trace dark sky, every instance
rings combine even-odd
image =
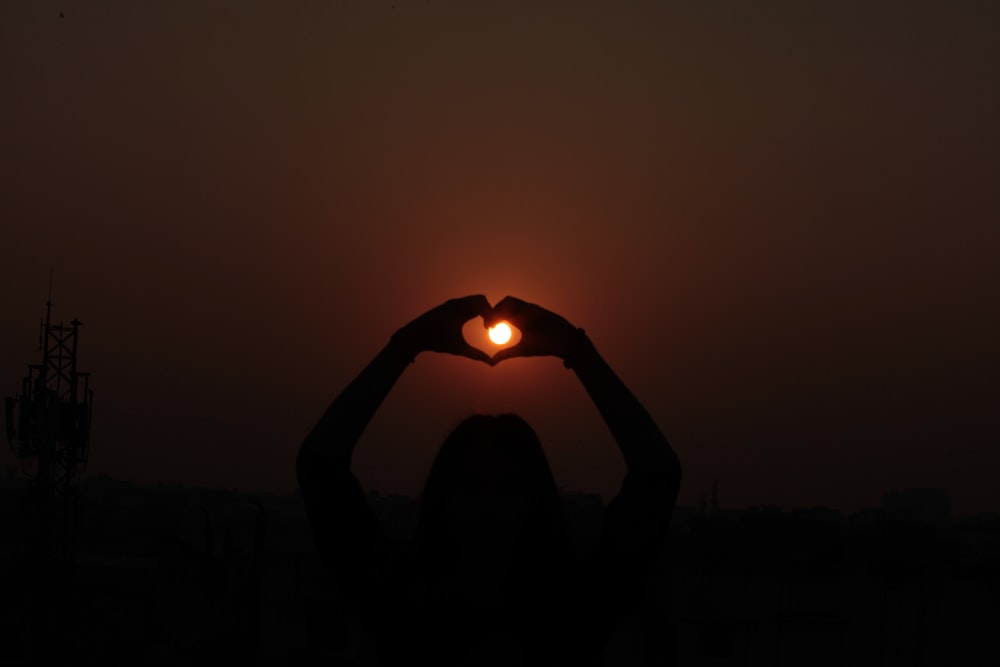
[[[0,4],[0,281],[0,395],[14,394],[35,350],[51,265],[56,317],[82,319],[81,362],[96,390],[91,474],[286,492],[294,488],[293,456],[322,410],[401,325],[446,298],[482,292],[494,303],[508,293],[541,304],[586,328],[601,352],[650,410],[682,458],[686,475],[679,502],[693,506],[718,477],[722,504],[874,506],[891,487],[930,486],[948,488],[959,512],[998,509],[1000,362],[1000,85],[1000,5],[990,2],[665,3],[557,2],[60,2],[14,0]],[[359,445],[355,467],[366,486],[417,494],[437,445],[453,424],[472,411],[519,411],[538,429],[563,487],[612,494],[624,469],[613,442],[576,379],[554,359],[517,359],[494,368],[427,353],[403,377]]]

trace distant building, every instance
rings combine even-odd
[[[941,525],[949,522],[951,518],[951,499],[944,490],[931,488],[911,488],[900,490],[894,490],[882,496],[882,508],[886,518],[900,520],[927,523],[935,525]]]
[[[842,518],[840,511],[834,508],[820,507],[805,507],[803,508],[795,508],[792,513],[803,519],[817,521],[836,522],[840,522]]]
[[[783,506],[771,504],[765,504],[761,505],[751,505],[749,512],[753,514],[770,515],[781,515],[784,510]]]

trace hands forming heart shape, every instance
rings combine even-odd
[[[424,351],[433,351],[464,356],[493,366],[503,360],[515,357],[544,356],[557,356],[565,361],[575,353],[580,343],[582,331],[560,316],[537,305],[509,296],[492,307],[484,295],[473,295],[450,300],[428,311],[402,328],[393,336],[393,340],[402,347],[411,358]],[[463,336],[462,329],[466,322],[480,316],[487,329],[504,320],[521,331],[521,340],[514,345],[499,350],[492,356],[470,344]]]

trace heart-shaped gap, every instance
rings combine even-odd
[[[521,339],[521,333],[519,329],[508,322],[507,323],[511,331],[511,336],[509,341],[503,344],[494,343],[490,338],[488,329],[483,324],[483,320],[478,317],[465,323],[462,329],[463,336],[466,342],[472,346],[483,351],[492,357],[497,351],[517,344]]]

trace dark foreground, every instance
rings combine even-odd
[[[606,665],[846,665],[999,664],[1000,655],[992,640],[1000,621],[1000,516],[986,515],[955,520],[879,510],[844,516],[833,510],[782,511],[777,507],[731,512],[677,508],[659,569],[649,582],[645,602],[606,647]],[[299,497],[248,497],[236,492],[174,487],[145,488],[99,476],[83,483],[84,510],[75,566],[67,570],[52,566],[44,574],[23,561],[19,538],[21,490],[11,483],[2,488],[0,552],[4,593],[0,599],[0,665],[93,661],[98,664],[195,665],[372,665],[364,636],[315,553]],[[584,550],[600,529],[603,508],[597,496],[565,493],[564,501],[580,549]],[[415,505],[409,498],[370,494],[388,536],[402,541],[412,531]]]

